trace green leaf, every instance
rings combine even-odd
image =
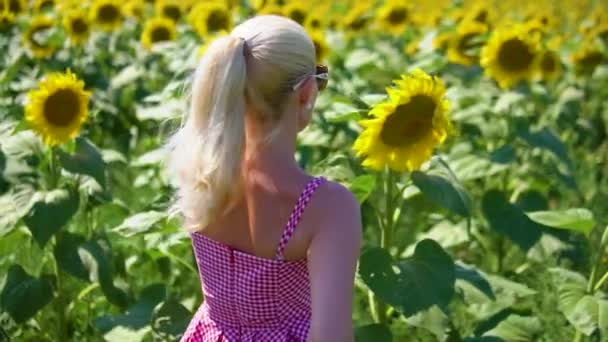
[[[89,280],[92,282],[98,282],[102,290],[108,301],[120,307],[126,307],[129,300],[127,294],[122,290],[118,288],[114,285],[110,260],[101,246],[98,241],[87,241],[78,248],[78,254],[84,266],[89,273]]]
[[[138,213],[127,218],[119,225],[111,229],[111,231],[118,233],[126,237],[130,237],[137,234],[149,231],[151,229],[156,226],[157,223],[166,218],[166,214],[162,212],[154,211],[144,212]]]
[[[51,237],[61,229],[73,216],[77,212],[79,205],[78,193],[74,191],[60,190],[55,190],[45,193],[37,193],[33,200],[33,205],[23,219],[27,227],[28,227],[37,243],[43,248]]]
[[[529,144],[532,146],[548,150],[557,156],[561,160],[571,169],[573,168],[573,164],[568,155],[566,147],[561,141],[550,129],[546,127],[536,132],[531,132],[525,131],[519,132],[520,136]]]
[[[150,324],[154,308],[166,298],[166,287],[162,284],[153,284],[146,287],[142,292],[138,301],[128,308],[124,314],[112,316],[109,315],[103,316],[95,320],[95,326],[103,333],[109,332],[115,327],[120,326],[134,330],[138,330]]]
[[[12,265],[9,269],[5,285],[0,296],[0,304],[3,309],[10,314],[13,319],[18,323],[22,323],[33,317],[37,312],[50,302],[53,298],[53,291],[50,276],[44,276],[40,278],[35,278],[25,272],[23,268],[19,265]]]
[[[506,236],[522,249],[526,251],[532,247],[540,238],[542,233],[539,225],[528,218],[523,211],[516,206],[510,203],[502,192],[497,190],[489,190],[484,195],[482,199],[482,211],[491,228]]]
[[[184,333],[192,317],[192,313],[180,303],[174,299],[169,299],[156,306],[152,314],[152,327],[156,333],[167,339],[176,340],[178,336]]]
[[[454,264],[450,256],[434,240],[427,239],[419,241],[411,257],[395,262],[387,250],[377,247],[371,248],[364,252],[360,259],[359,272],[367,286],[380,298],[408,316],[412,315],[436,305],[445,312],[448,304],[454,293],[454,285],[455,279]]]
[[[483,277],[481,273],[474,268],[468,268],[461,265],[455,262],[455,273],[456,279],[460,279],[465,281],[469,283],[474,286],[483,293],[489,298],[495,300],[496,298],[489,282]]]
[[[376,184],[376,177],[373,175],[361,175],[352,180],[349,185],[349,189],[353,192],[359,203],[362,203],[370,196],[374,189]]]
[[[598,300],[598,322],[600,330],[601,335],[603,339],[608,339],[608,300]]]
[[[388,326],[381,324],[367,324],[369,325],[358,326],[355,330],[355,342],[391,342],[393,339],[392,334]]]
[[[586,290],[587,284],[587,280],[581,274],[563,268],[555,267],[549,269],[552,276],[553,282],[557,286],[558,294],[558,310],[564,314],[566,318],[576,329],[589,336],[595,332],[600,327],[599,323],[601,319],[606,319],[600,316],[600,307],[605,305],[604,300],[595,296],[588,294]]]
[[[446,333],[449,329],[449,319],[447,315],[443,312],[436,306],[433,306],[426,310],[421,311],[414,315],[407,318],[406,320],[409,325],[421,328],[426,330],[430,332],[435,335],[438,341],[444,341],[446,337]]]
[[[512,314],[502,321],[494,328],[483,334],[486,336],[497,337],[509,342],[524,342],[537,341],[540,336],[542,336],[543,328],[539,319],[535,317],[523,316]]]
[[[58,264],[64,271],[73,276],[86,281],[89,281],[89,272],[80,258],[78,250],[86,241],[84,236],[68,232],[64,232],[58,240],[53,252],[56,260]]]
[[[580,232],[587,236],[591,233],[596,223],[594,219],[591,211],[583,208],[576,208],[559,211],[539,211],[526,213],[530,219],[540,224],[554,228],[570,230]]]
[[[76,140],[76,146],[74,154],[71,155],[60,149],[58,151],[58,156],[63,168],[71,173],[87,175],[93,177],[104,189],[106,186],[105,163],[101,154],[94,144],[85,138],[77,137]]]
[[[440,176],[426,174],[418,171],[414,171],[411,176],[414,184],[418,187],[425,196],[442,207],[452,211],[458,214],[466,217],[470,217],[470,200],[464,191],[461,187]]]

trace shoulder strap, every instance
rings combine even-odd
[[[285,247],[300,220],[301,216],[315,191],[326,179],[321,176],[314,178],[308,182],[302,193],[300,195],[285,227],[280,241],[278,245],[275,258],[281,260],[284,258],[283,253]]]

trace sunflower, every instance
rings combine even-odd
[[[313,31],[309,33],[309,35],[315,48],[317,62],[321,62],[325,60],[327,55],[329,51],[329,48],[324,35],[322,31]]]
[[[88,104],[90,93],[84,90],[84,83],[68,70],[66,73],[52,73],[40,81],[38,89],[30,91],[27,95],[28,99],[25,109],[25,119],[42,138],[47,145],[52,146],[62,143],[77,135],[82,124],[87,119]]]
[[[34,7],[35,11],[40,12],[52,11],[55,6],[55,1],[53,0],[36,0],[34,4]]]
[[[364,129],[355,142],[353,148],[358,156],[366,156],[362,165],[377,170],[381,170],[386,166],[399,172],[417,170],[426,161],[430,158],[435,147],[443,143],[446,138],[453,130],[452,125],[447,114],[449,105],[445,97],[445,85],[439,78],[427,74],[417,68],[411,73],[396,81],[396,87],[386,89],[390,97],[385,101],[374,105],[370,112],[371,118],[359,122]]]
[[[478,2],[469,9],[465,11],[464,16],[460,19],[463,21],[473,21],[490,26],[494,21],[494,14],[491,9],[484,3]]]
[[[557,79],[560,75],[562,71],[562,64],[559,56],[556,52],[549,50],[545,50],[540,54],[538,62],[538,66],[541,78],[547,81],[551,81]]]
[[[377,18],[382,28],[395,35],[401,34],[405,29],[407,25],[410,14],[410,8],[402,2],[398,1],[387,1],[384,6],[379,9],[377,13]]]
[[[432,42],[433,49],[442,50],[442,51],[447,50],[448,46],[449,48],[449,43],[452,39],[455,34],[456,33],[454,33],[450,31],[443,31],[445,32],[440,32],[435,35]]]
[[[4,10],[0,11],[0,32],[4,32],[8,30],[12,25],[13,24],[15,19],[15,15],[7,9],[5,8]]]
[[[144,1],[140,0],[128,0],[124,6],[124,11],[125,15],[132,18],[141,19],[144,17],[145,4]]]
[[[538,37],[534,35],[529,35],[526,29],[523,25],[517,25],[503,28],[493,32],[487,43],[481,50],[481,65],[484,67],[486,75],[492,77],[497,81],[501,88],[508,88],[520,81],[530,79],[534,76],[537,65],[537,58],[539,46]]]
[[[31,21],[29,26],[24,35],[25,42],[29,47],[35,58],[46,58],[53,54],[55,47],[48,43],[48,39],[53,30],[54,22],[51,18],[44,16],[35,16]]]
[[[585,74],[589,75],[593,73],[598,65],[604,62],[606,58],[602,52],[593,44],[588,42],[584,42],[578,51],[571,56],[571,60],[574,66],[575,71],[580,74]]]
[[[112,31],[119,27],[122,23],[123,17],[122,10],[122,6],[118,0],[95,0],[92,6],[91,11],[91,21],[97,26],[106,31]]]
[[[90,31],[90,24],[87,16],[85,12],[80,10],[74,10],[67,12],[63,19],[63,23],[64,27],[73,43],[79,44],[85,41],[89,37]]]
[[[295,1],[290,3],[284,7],[284,16],[289,18],[301,25],[304,25],[305,21],[306,21],[308,12],[309,12],[309,8],[303,5],[299,2]]]
[[[306,19],[304,26],[307,30],[312,31],[322,30],[324,28],[325,24],[325,20],[320,15],[314,14],[309,14]]]
[[[155,43],[160,42],[171,41],[175,39],[176,34],[176,30],[175,23],[171,19],[164,17],[158,16],[160,17],[151,18],[146,20],[141,36],[141,40],[142,44],[146,49],[150,50]]]
[[[233,23],[232,19],[232,15],[228,8],[225,5],[217,3],[202,3],[193,8],[191,14],[191,23],[201,38],[205,39],[206,37],[222,32],[229,32],[232,28]]]
[[[156,2],[155,11],[158,16],[163,16],[169,18],[175,22],[179,21],[183,14],[183,10],[181,5],[179,1],[175,0],[160,0]]]
[[[362,1],[361,3],[355,4],[353,8],[347,12],[341,24],[343,30],[350,34],[356,34],[366,30],[369,25],[371,21],[368,15],[369,11],[369,5],[367,5]]]
[[[483,45],[482,36],[487,30],[487,25],[474,21],[465,21],[460,24],[457,30],[457,33],[451,36],[448,42],[447,58],[450,62],[463,65],[468,66],[478,63],[479,59],[479,51]]]
[[[27,1],[25,0],[0,0],[0,12],[7,10],[15,14],[19,14],[27,9]]]

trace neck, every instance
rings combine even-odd
[[[296,142],[296,131],[289,129],[289,123],[283,121],[277,124],[284,127],[277,127],[277,132],[269,142],[263,144],[263,141],[271,131],[271,127],[264,127],[264,125],[254,120],[246,120],[245,131],[245,146],[244,163],[245,171],[250,171],[259,172],[273,176],[278,176],[286,173],[291,174],[294,172],[301,173],[302,171],[295,158]]]

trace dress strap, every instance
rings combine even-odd
[[[300,220],[301,216],[315,191],[320,185],[326,181],[325,177],[320,176],[314,178],[308,182],[302,193],[300,195],[285,227],[280,241],[278,245],[275,258],[279,260],[284,260],[283,252],[286,245]]]

